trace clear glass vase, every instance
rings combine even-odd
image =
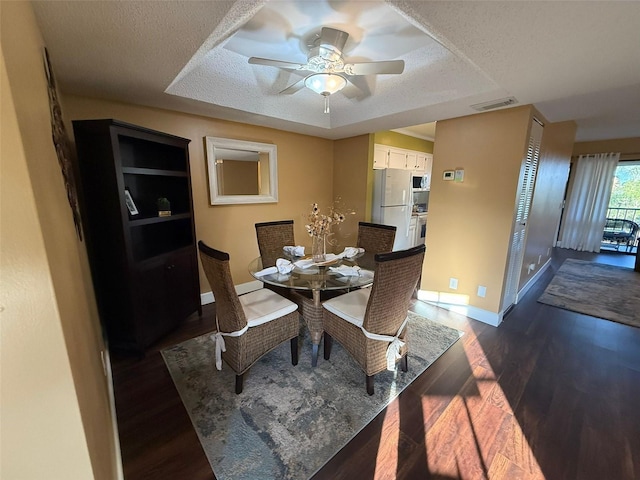
[[[324,262],[326,259],[326,235],[314,235],[312,238],[312,257],[314,262]]]

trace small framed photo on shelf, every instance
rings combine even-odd
[[[139,214],[139,212],[137,208],[129,191],[129,190],[125,189],[125,202],[129,211],[130,215],[135,215]]]

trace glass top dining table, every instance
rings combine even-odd
[[[320,292],[335,290],[347,290],[365,287],[373,283],[374,274],[373,270],[374,264],[373,255],[365,252],[351,258],[339,258],[332,261],[320,263],[313,263],[305,257],[294,257],[284,254],[280,257],[293,263],[293,269],[288,273],[280,273],[276,271],[272,273],[261,274],[265,268],[261,256],[251,261],[248,267],[249,273],[258,280],[271,285],[297,290],[305,290],[313,292],[314,303],[319,304],[320,300]],[[305,265],[305,269],[297,265]],[[350,269],[345,267],[355,267]],[[353,273],[348,275],[343,273]]]
[[[318,350],[323,333],[323,320],[322,297],[326,299],[349,290],[370,286],[373,282],[375,265],[374,254],[365,252],[350,258],[339,258],[318,264],[314,264],[312,259],[305,257],[293,257],[278,251],[273,255],[265,255],[269,262],[266,268],[273,267],[266,271],[262,256],[257,258],[249,263],[249,271],[254,278],[268,284],[293,290],[292,298],[301,308],[301,312],[309,330],[312,343],[312,367],[317,366]],[[272,264],[282,258],[284,263],[291,262],[293,268],[287,273],[280,273]],[[312,295],[308,300],[303,291],[310,291]],[[284,267],[283,272],[289,269]]]

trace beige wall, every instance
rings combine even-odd
[[[10,479],[64,478],[69,479],[115,479],[118,469],[110,409],[108,383],[102,368],[100,352],[103,347],[92,290],[87,285],[87,263],[83,246],[76,235],[60,169],[52,142],[49,110],[42,54],[43,42],[29,2],[0,2],[2,63],[1,220],[1,317],[2,339],[1,420],[2,452],[0,477]]]
[[[555,244],[561,214],[565,188],[569,173],[570,160],[576,129],[576,122],[571,121],[545,125],[534,193],[528,221],[526,243],[519,285],[519,290],[527,283],[550,258],[552,248]],[[534,270],[527,269],[530,264],[536,265]]]
[[[437,299],[445,303],[460,303],[501,316],[502,298],[521,167],[525,155],[532,117],[544,119],[531,105],[438,122],[427,233],[427,252],[423,274],[422,289],[437,293]],[[529,216],[523,262],[518,291],[524,286],[550,257],[558,226],[576,127],[574,121],[545,125],[536,183]],[[460,183],[442,180],[442,171],[464,168],[464,181]],[[458,290],[449,289],[450,277],[458,278]],[[478,285],[486,286],[486,298],[477,296]],[[528,266],[533,263],[536,269],[528,271]]]
[[[499,311],[514,212],[516,190],[526,142],[532,107],[525,106],[438,122],[435,146],[426,243],[427,248],[421,286],[423,290],[455,295],[455,300],[483,310],[495,313]],[[464,168],[464,182],[442,181],[443,171]],[[476,296],[478,285],[486,286],[486,298]],[[449,289],[450,277],[458,278],[458,290]]]
[[[367,199],[371,194],[373,175],[372,165],[369,164],[369,134],[355,137],[334,141],[334,165],[333,188],[335,197],[340,199],[342,203],[354,212],[341,227],[337,236],[340,246],[355,246],[357,239],[357,230],[358,222],[370,220],[370,207],[367,203]]]
[[[247,271],[248,264],[258,253],[254,223],[287,219],[294,219],[296,243],[311,247],[311,243],[304,226],[313,203],[317,202],[324,211],[333,204],[333,141],[277,130],[169,111],[83,97],[67,95],[65,99],[65,115],[68,120],[112,118],[190,139],[189,149],[196,231],[196,237],[214,248],[229,252],[232,275],[235,283],[240,284],[254,280]],[[277,145],[279,201],[273,204],[234,205],[209,205],[205,136],[212,136],[273,144]],[[203,293],[211,290],[200,268],[200,286]],[[68,129],[72,131],[71,122]]]

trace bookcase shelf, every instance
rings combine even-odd
[[[111,119],[73,121],[80,176],[81,207],[92,276],[101,320],[106,331],[110,347],[141,352],[195,311],[201,311],[188,149],[189,140]],[[159,216],[157,204],[159,197],[170,200],[171,216]],[[129,194],[135,208],[133,212],[127,205],[125,191]]]

